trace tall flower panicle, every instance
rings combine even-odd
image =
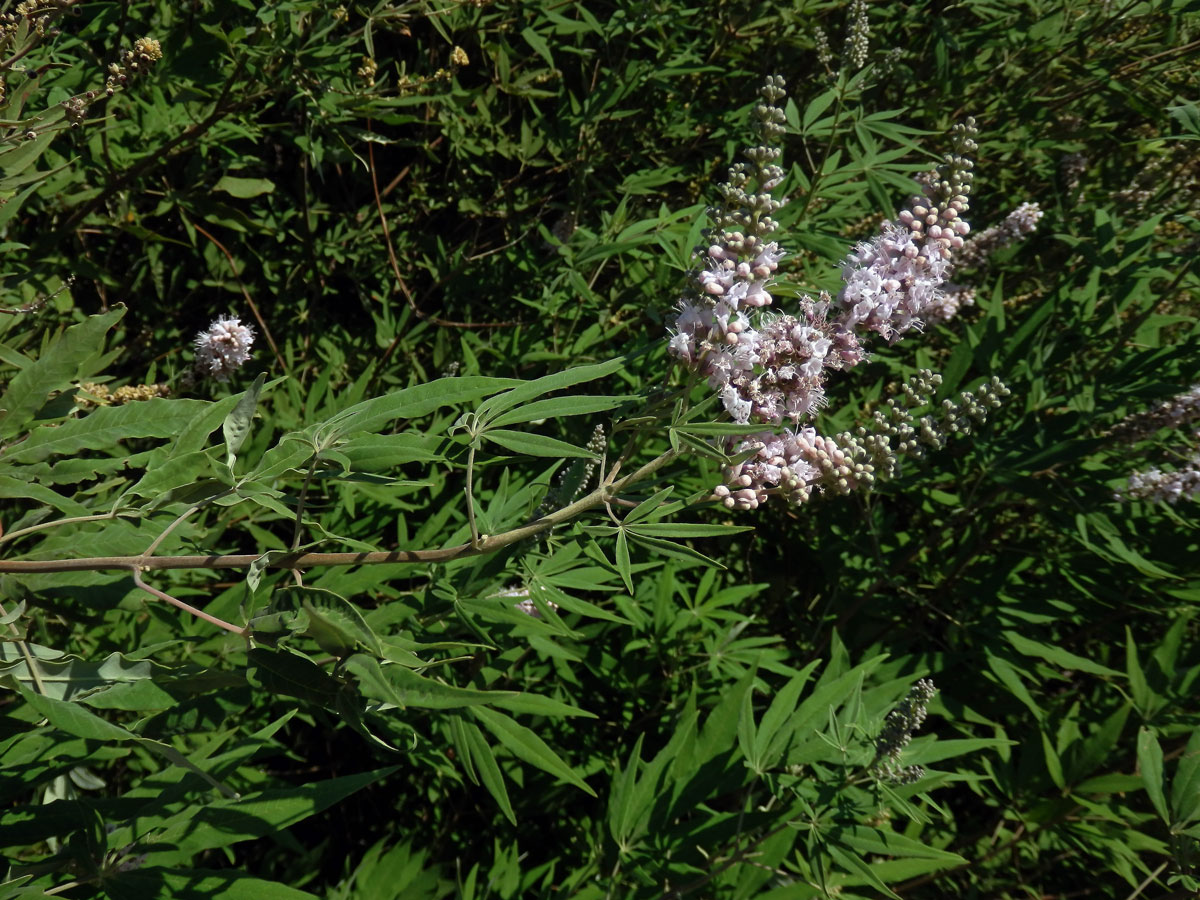
[[[692,289],[680,302],[668,348],[673,355],[706,377],[735,421],[747,422],[753,410],[763,337],[752,325],[750,316],[757,310],[772,304],[771,279],[784,253],[776,243],[767,239],[778,227],[772,216],[786,202],[771,195],[785,175],[777,163],[782,151],[775,147],[784,132],[785,114],[778,104],[785,95],[783,79],[769,76],[761,92],[763,100],[755,109],[755,129],[763,143],[746,151],[747,163],[737,163],[730,169],[728,181],[719,186],[722,204],[707,211],[715,227],[706,233],[709,244],[698,253],[702,265],[691,273]],[[775,392],[770,406],[786,408],[786,400]]]
[[[1129,476],[1127,487],[1123,490],[1116,492],[1115,499],[1119,501],[1145,500],[1174,504],[1181,500],[1200,499],[1200,451],[1197,451],[1172,470],[1164,471],[1157,467],[1135,472]]]
[[[1013,243],[1036,230],[1043,213],[1038,203],[1024,202],[1014,210],[1000,223],[977,233],[964,245],[956,260],[957,265],[977,267],[984,265],[991,254]]]
[[[815,53],[818,64],[828,72],[832,72],[834,59],[827,34],[821,26],[817,25],[813,29],[813,37]]]
[[[955,259],[956,266],[982,267],[987,263],[992,253],[1035,231],[1043,214],[1038,204],[1025,202],[1011,212],[1000,224],[975,233],[965,242]],[[947,282],[943,286],[939,297],[926,310],[925,319],[947,321],[958,314],[963,308],[975,305],[976,290],[968,286]]]
[[[857,71],[866,64],[868,55],[870,27],[867,0],[852,0],[847,17],[847,29],[843,54],[846,65],[851,71]]]
[[[195,366],[198,372],[222,382],[228,381],[230,375],[242,367],[251,357],[250,351],[254,338],[254,331],[250,326],[242,325],[238,317],[227,317],[222,315],[205,330],[199,333],[194,341],[196,352]]]
[[[1152,408],[1128,415],[1107,433],[1108,437],[1124,442],[1133,443],[1150,436],[1165,428],[1182,429],[1193,423],[1200,421],[1200,384],[1195,384],[1187,391],[1169,399],[1157,402]]]
[[[902,767],[900,763],[903,750],[911,742],[912,736],[925,720],[928,704],[938,690],[930,679],[920,679],[910,690],[906,698],[891,711],[886,718],[882,729],[875,741],[875,755],[869,767],[873,775],[879,779],[901,784],[909,784],[920,780],[925,771],[919,766]]]
[[[890,399],[874,413],[870,422],[852,431],[824,437],[812,427],[756,434],[744,439],[731,448],[731,454],[745,459],[725,469],[726,483],[716,487],[713,496],[729,509],[754,510],[774,495],[792,505],[807,502],[816,490],[842,494],[873,487],[877,482],[897,477],[902,457],[920,457],[926,448],[941,449],[950,434],[968,434],[1011,393],[996,377],[981,386],[977,393],[961,392],[958,402],[947,399],[934,412],[918,417],[911,411],[929,405],[931,396],[941,383],[941,377],[925,369],[899,387],[900,397]]]

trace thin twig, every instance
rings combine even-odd
[[[468,329],[481,329],[511,327],[518,323],[511,321],[492,323],[471,323],[447,320],[425,313],[418,309],[410,291],[400,271],[398,261],[390,235],[390,230],[383,210],[373,154],[373,142],[368,140],[367,145],[369,169],[376,207],[380,220],[389,261],[399,288],[412,312],[420,319],[438,326]],[[398,335],[388,347],[381,360],[381,366],[394,350],[399,339]],[[370,133],[371,124],[368,119],[367,127]]]
[[[1170,860],[1163,862],[1153,871],[1127,896],[1126,900],[1135,900],[1150,884],[1156,880],[1158,876],[1169,864]]]
[[[190,516],[204,507],[217,498],[232,493],[233,489],[228,489],[213,497],[190,507],[181,514],[156,537],[142,554],[143,557],[150,557],[171,532]]]
[[[141,576],[140,567],[135,565],[126,567],[132,572],[134,582],[137,587],[164,601],[201,619],[233,633],[246,636],[246,630],[205,612],[165,593],[145,583]]]
[[[475,516],[473,494],[473,477],[475,449],[473,445],[469,450],[467,463],[465,492],[467,504],[467,512],[471,536],[470,546],[477,548],[480,544],[480,537]]]
[[[47,529],[64,525],[77,524],[113,519],[119,515],[136,516],[136,514],[130,512],[120,513],[113,511],[108,513],[80,516],[68,517],[34,525],[0,536],[0,545],[28,534]]]
[[[35,658],[28,646],[21,636],[20,630],[10,621],[8,628],[15,638],[15,642],[23,656],[37,692],[43,695],[48,695],[45,686],[41,679],[40,672]],[[7,612],[0,602],[0,616],[7,616]]]
[[[314,454],[297,500],[296,514],[291,545],[292,552],[298,551],[302,530],[302,523],[309,487],[319,460],[318,456]]]
[[[645,464],[632,473],[608,485],[603,485],[584,497],[555,512],[540,517],[522,526],[497,535],[482,536],[476,546],[467,543],[441,549],[327,553],[295,552],[273,558],[265,564],[268,569],[304,569],[317,566],[335,566],[445,562],[468,557],[489,554],[527,539],[603,504],[631,485],[644,480],[679,457],[679,452],[671,450]],[[262,553],[250,554],[164,557],[124,556],[82,558],[55,560],[0,560],[0,573],[22,574],[120,569],[156,570],[171,569],[246,569],[262,560]]]

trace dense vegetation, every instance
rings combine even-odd
[[[1200,1],[921,4],[585,2],[328,2],[324,0],[8,0],[0,17],[0,793],[1,898],[426,898],[1193,897],[1200,888],[1200,505],[1129,486],[1131,472],[1154,470],[1187,485],[1199,446],[1200,399],[1160,406],[1200,382]],[[775,74],[786,80],[775,239],[786,249],[769,284],[780,310],[842,290],[848,254],[896,216],[968,115],[978,127],[968,219],[977,234],[1028,202],[1041,206],[1037,228],[989,254],[961,258],[947,289],[964,302],[890,342],[877,336],[864,363],[829,373],[824,407],[800,423],[827,435],[869,429],[919,382],[918,417],[1002,379],[1004,405],[874,484],[819,481],[807,502],[731,510],[713,494],[749,432],[667,345],[700,255],[727,167],[765,135],[760,89]],[[196,334],[226,315],[255,330],[252,360],[220,381],[194,366]]]

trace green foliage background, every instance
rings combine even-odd
[[[41,42],[18,31],[1,51],[0,304],[0,508],[4,561],[140,554],[193,505],[156,555],[439,549],[468,542],[467,459],[479,531],[498,535],[568,501],[595,424],[629,471],[704,432],[659,402],[669,366],[663,337],[716,183],[749,140],[748,119],[764,75],[789,81],[781,298],[838,286],[838,260],[894,212],[964,114],[981,125],[971,221],[979,230],[1028,200],[1047,211],[1036,235],[957,279],[978,288],[976,307],[890,347],[832,386],[820,430],[851,428],[916,368],[941,371],[944,397],[999,374],[1014,394],[986,428],[919,462],[879,492],[735,515],[704,501],[720,462],[688,451],[622,494],[641,506],[593,510],[538,537],[443,562],[310,568],[301,585],[281,569],[161,569],[139,576],[174,597],[253,631],[253,644],[150,597],[125,570],[0,575],[0,810],[7,869],[0,896],[340,898],[539,897],[1187,897],[1200,890],[1199,529],[1197,506],[1113,502],[1130,470],[1181,456],[1188,434],[1159,434],[1130,447],[1104,436],[1117,420],[1200,381],[1196,255],[1200,242],[1200,2],[901,3],[872,5],[869,65],[837,74],[818,63],[813,29],[824,27],[838,55],[848,11],[841,3],[382,3],[84,0]],[[941,689],[903,761],[928,770],[911,786],[868,775],[883,718],[926,675]],[[260,331],[253,363],[231,385],[190,381],[192,335],[228,312]],[[143,34],[160,40],[164,59],[104,99],[106,66]],[[159,383],[170,397],[96,408],[95,387]],[[86,123],[70,129],[60,103],[97,91]],[[524,587],[543,617],[515,612],[509,591]]]

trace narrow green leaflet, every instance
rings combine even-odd
[[[515,756],[579,788],[592,796],[596,796],[594,790],[580,777],[535,733],[504,714],[484,707],[473,707],[468,711],[477,719]]]
[[[621,576],[627,591],[631,595],[635,594],[632,578],[632,569],[626,532],[623,528],[617,532],[615,551],[615,561],[617,569]]]
[[[13,499],[28,499],[60,511],[67,515],[76,516],[89,514],[91,510],[74,500],[62,495],[43,484],[6,475],[0,475],[0,498]]]
[[[465,742],[479,779],[496,801],[510,822],[516,825],[517,821],[507,790],[504,777],[491,747],[478,727],[472,722],[462,722],[462,730]]]
[[[631,839],[634,835],[632,825],[636,815],[634,803],[638,771],[641,766],[641,751],[645,733],[639,735],[623,771],[618,770],[612,779],[608,804],[607,821],[609,832],[621,852],[626,852]]]
[[[1122,678],[1122,673],[1104,666],[1060,648],[1041,643],[1025,637],[1013,631],[1004,631],[1003,636],[1017,650],[1023,654],[1044,659],[1064,669],[1086,672],[1090,674]]]
[[[1163,821],[1170,825],[1171,821],[1163,788],[1163,752],[1155,736],[1144,727],[1139,730],[1137,741],[1137,757],[1144,787],[1151,802]]]
[[[560,458],[569,457],[598,458],[595,453],[560,440],[541,435],[502,429],[483,431],[481,437],[500,446],[505,449],[515,453],[540,457]]]
[[[555,717],[579,716],[589,718],[597,718],[596,714],[549,697],[528,692],[514,693],[495,691],[490,693],[494,698],[492,705],[519,713]]]
[[[520,405],[550,392],[606,377],[620,370],[625,362],[623,356],[603,363],[567,369],[561,372],[545,376],[512,389],[480,404],[475,414],[483,424],[490,424],[503,413]]]
[[[75,703],[37,694],[22,687],[21,692],[29,704],[53,725],[62,731],[90,740],[123,742],[133,741],[168,759],[171,763],[189,770],[200,776],[227,796],[235,796],[234,792],[201,769],[168,744],[138,736],[117,725],[110,723]]]
[[[148,465],[142,478],[127,491],[128,495],[152,498],[157,498],[171,491],[197,484],[212,476],[213,472],[213,461],[208,451],[196,450],[181,455],[165,458],[160,462]]]
[[[379,432],[398,419],[410,419],[425,415],[442,407],[470,402],[488,394],[496,393],[521,382],[514,379],[473,376],[460,376],[439,379],[358,403],[328,420],[320,429],[332,440],[352,432]]]
[[[387,472],[399,466],[412,462],[427,463],[443,461],[445,457],[438,449],[444,442],[440,436],[411,433],[380,435],[358,433],[348,435],[339,447],[339,451],[348,462],[353,471],[366,472]]]
[[[266,379],[266,373],[260,373],[223,422],[222,429],[226,445],[225,466],[233,473],[237,454],[250,432],[259,397]]]
[[[496,695],[503,696],[512,692],[486,692],[456,687],[419,675],[411,669],[401,665],[382,665],[375,659],[358,653],[345,662],[345,669],[356,677],[362,693],[366,696],[401,708],[412,707],[443,709],[469,707],[492,702]]]
[[[543,601],[552,602],[556,604],[564,610],[593,618],[602,619],[617,623],[630,624],[629,620],[591,602],[566,593],[540,579],[530,580],[528,585],[531,595],[538,594]]]
[[[563,417],[587,414],[611,410],[630,400],[627,396],[573,395],[535,401],[506,412],[487,422],[488,426],[501,427],[516,424],[557,419]]]
[[[629,527],[630,533],[638,536],[664,538],[690,538],[719,536],[754,531],[754,526],[741,526],[710,524],[675,523],[640,523]]]
[[[756,771],[763,772],[773,767],[783,755],[796,733],[794,728],[790,726],[799,696],[820,660],[813,660],[784,686],[774,697],[769,708],[762,716],[750,752],[745,754]]]
[[[1177,765],[1171,784],[1170,803],[1173,829],[1178,830],[1200,819],[1200,729],[1196,729],[1192,734]]]

